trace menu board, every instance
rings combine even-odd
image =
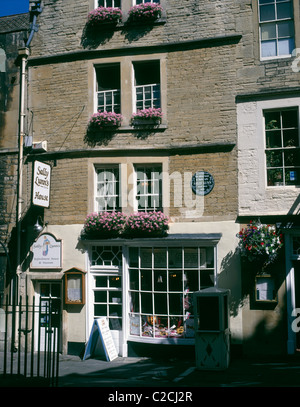
[[[85,360],[93,356],[93,355],[98,356],[104,354],[107,361],[115,360],[118,356],[117,350],[116,350],[109,327],[107,319],[103,317],[104,318],[97,318],[94,322],[91,331],[90,337],[88,342],[86,348],[83,360]]]

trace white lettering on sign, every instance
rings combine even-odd
[[[33,186],[32,199],[32,203],[35,205],[49,208],[50,188],[51,169],[50,165],[37,161],[35,161],[34,166]]]

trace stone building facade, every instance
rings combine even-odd
[[[138,344],[146,351],[149,345],[194,345],[194,330],[191,300],[193,292],[209,287],[231,289],[230,317],[231,345],[247,353],[255,351],[263,352],[286,353],[290,329],[287,324],[285,258],[276,265],[281,271],[276,288],[276,301],[257,302],[253,297],[255,282],[249,279],[248,266],[242,263],[237,248],[239,231],[250,219],[263,218],[274,224],[274,217],[291,215],[294,223],[297,213],[295,202],[299,193],[299,184],[271,191],[263,182],[265,171],[263,137],[256,110],[260,102],[266,99],[266,109],[297,107],[299,72],[291,67],[299,37],[299,3],[287,0],[283,5],[285,37],[289,45],[281,45],[285,55],[262,57],[261,53],[273,52],[272,46],[265,39],[279,22],[267,20],[276,3],[271,0],[267,11],[255,0],[231,1],[185,1],[161,0],[162,14],[156,21],[133,22],[127,17],[133,1],[114,2],[87,0],[46,0],[38,18],[39,28],[32,41],[27,62],[28,84],[28,111],[32,116],[32,147],[25,151],[23,194],[23,208],[31,208],[26,224],[33,226],[38,219],[44,228],[39,238],[27,233],[19,287],[20,292],[44,298],[50,295],[62,302],[62,349],[64,353],[82,350],[88,339],[94,318],[107,316],[118,353],[126,357]],[[168,236],[151,238],[83,239],[81,234],[87,214],[105,210],[109,195],[114,208],[126,214],[151,210],[138,194],[145,185],[151,185],[142,198],[155,200],[154,210],[161,209],[169,218]],[[27,261],[29,252],[34,256],[34,240],[49,236],[62,243],[61,267],[34,267]],[[49,165],[51,169],[50,205],[42,208],[32,208],[31,197],[33,164],[37,161]],[[97,6],[121,7],[123,18],[118,24],[91,31],[87,25],[87,15]],[[121,125],[113,131],[88,133],[88,122],[100,105],[103,110],[119,112],[124,117]],[[81,304],[69,304],[63,291],[65,273],[74,269],[83,273],[85,284],[85,301]],[[133,126],[131,119],[140,101],[147,107],[160,107],[164,115],[159,125]],[[193,191],[193,181],[197,175],[213,181],[209,190]],[[296,349],[296,341],[289,338],[289,351]],[[265,17],[269,25],[264,32],[262,21]],[[278,96],[284,104],[269,102]],[[274,40],[277,45],[281,39],[277,36]],[[34,147],[43,142],[43,149]]]

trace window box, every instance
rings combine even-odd
[[[139,110],[137,112],[132,115],[131,122],[133,126],[156,126],[160,124],[161,124],[162,117],[162,113],[160,108],[151,108],[147,109]]]
[[[123,235],[130,238],[145,237],[163,237],[167,235],[169,219],[162,212],[158,211],[159,212],[141,212],[129,215],[126,221],[124,230]]]
[[[148,2],[136,5],[130,8],[128,15],[128,22],[139,23],[139,22],[144,23],[150,23],[154,22],[161,17],[162,12],[163,10],[160,4]]]
[[[117,128],[121,125],[123,119],[122,115],[117,113],[103,111],[105,112],[98,111],[98,112],[92,115],[89,122],[88,127],[90,131],[103,130],[113,130]]]
[[[120,8],[108,7],[102,7],[102,6],[95,9],[88,14],[87,25],[88,29],[92,30],[107,29],[108,27],[112,27],[116,25],[121,21],[122,17],[122,12]]]

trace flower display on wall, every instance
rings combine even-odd
[[[236,235],[239,239],[239,247],[241,254],[241,256],[247,258],[251,262],[256,262],[263,263],[265,266],[271,263],[277,258],[279,250],[283,245],[282,234],[278,233],[275,226],[267,225],[252,221]]]
[[[128,15],[129,17],[129,21],[139,22],[140,21],[144,22],[145,21],[154,21],[159,18],[160,18],[163,10],[160,4],[148,2],[137,5],[136,5],[130,8]]]
[[[169,218],[161,212],[140,212],[132,214],[128,216],[121,212],[113,212],[91,213],[86,217],[81,237],[83,239],[98,239],[122,237],[130,238],[139,237],[162,237],[166,235],[168,230]]]
[[[105,212],[99,213],[95,212],[90,214],[86,217],[82,234],[81,238],[109,238],[118,237],[123,230],[126,220],[126,216],[121,212]]]
[[[157,123],[161,123],[161,122],[163,115],[161,108],[146,108],[148,109],[138,110],[135,114],[134,112],[131,118],[131,122],[134,124],[136,121],[141,122],[148,122],[149,120],[153,121]]]
[[[159,212],[140,212],[129,215],[127,219],[125,224],[124,235],[131,237],[147,236],[152,237],[164,236],[167,234],[169,219],[163,212],[157,211]]]
[[[87,23],[89,27],[96,27],[104,23],[112,23],[117,24],[122,18],[122,12],[120,8],[106,7],[98,7],[90,12],[88,15]]]
[[[109,127],[119,127],[121,124],[123,119],[122,115],[114,112],[101,111],[97,111],[99,112],[93,114],[90,119],[89,122],[89,128],[94,130],[101,129],[106,129]]]

